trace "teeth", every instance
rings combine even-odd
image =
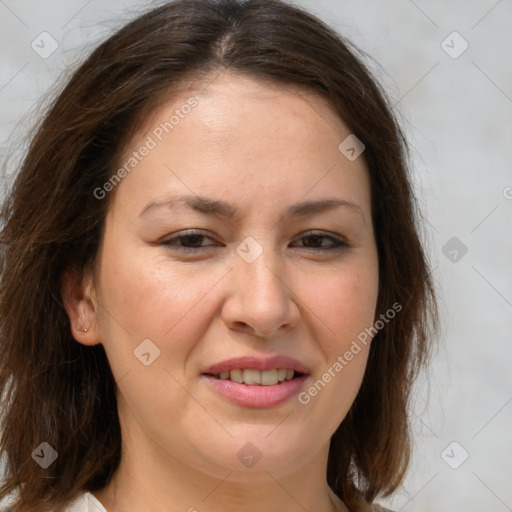
[[[243,383],[244,381],[244,374],[243,370],[239,369],[235,369],[237,370],[232,370],[228,373],[230,377],[230,381],[231,380],[238,383]]]
[[[246,369],[244,370],[243,371],[243,380],[245,384],[252,385],[261,384],[261,372],[257,370],[250,369]]]
[[[229,371],[223,371],[216,375],[217,378],[221,380],[230,380],[239,383],[244,383],[248,385],[259,385],[268,386],[275,385],[286,380],[291,380],[294,376],[296,372],[292,369],[274,369],[261,371],[256,369],[236,369]]]
[[[265,371],[261,372],[261,384],[264,385],[275,385],[278,383],[278,379],[277,370],[268,370],[270,371]]]

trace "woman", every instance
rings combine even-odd
[[[349,43],[311,15],[280,0],[180,0],[156,8],[121,29],[100,46],[74,74],[43,119],[3,208],[0,338],[2,353],[0,384],[4,401],[2,444],[8,470],[0,496],[15,495],[11,510],[102,511],[140,510],[351,511],[380,510],[374,499],[391,494],[402,483],[409,457],[408,400],[415,375],[428,358],[431,327],[435,325],[435,302],[426,259],[418,234],[414,198],[406,169],[406,143],[384,95]]]

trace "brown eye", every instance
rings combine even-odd
[[[344,241],[335,237],[324,233],[314,232],[308,232],[302,236],[299,240],[303,241],[302,247],[307,249],[328,250],[344,249],[350,247],[350,245]]]
[[[178,234],[170,238],[164,239],[160,244],[179,251],[190,252],[194,252],[219,244],[203,244],[202,242],[207,239],[212,240],[214,239],[202,232],[194,230],[189,230]]]

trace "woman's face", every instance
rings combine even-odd
[[[369,345],[352,345],[360,333],[373,324],[378,290],[378,259],[371,218],[369,176],[364,160],[338,148],[351,132],[322,99],[312,94],[258,82],[238,75],[222,74],[204,89],[192,89],[159,108],[127,147],[120,164],[113,200],[108,214],[94,276],[94,287],[97,300],[92,329],[80,339],[85,343],[103,343],[118,387],[118,405],[124,440],[132,454],[153,454],[218,476],[219,468],[246,473],[256,464],[259,471],[292,469],[326,457],[330,438],[353,403],[365,370]]]

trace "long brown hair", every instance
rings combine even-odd
[[[79,67],[43,117],[2,208],[0,298],[0,391],[4,407],[0,452],[5,457],[6,475],[0,490],[0,498],[15,492],[14,512],[60,510],[82,490],[94,491],[105,486],[121,461],[121,433],[116,404],[116,386],[102,345],[87,347],[74,341],[60,294],[63,270],[71,270],[79,276],[95,261],[111,194],[101,201],[92,192],[110,179],[121,150],[136,126],[183,81],[228,70],[257,79],[301,87],[324,96],[365,147],[364,156],[371,178],[372,212],[378,250],[380,279],[376,319],[398,302],[403,309],[377,333],[371,346],[366,374],[354,404],[332,438],[327,467],[327,483],[350,508],[392,493],[403,480],[410,456],[408,405],[412,384],[420,368],[427,362],[437,316],[433,287],[419,233],[418,213],[408,174],[408,154],[406,141],[386,96],[365,65],[362,54],[341,36],[308,12],[279,0],[175,0],[138,17],[104,42]],[[59,457],[44,470],[31,457],[43,441],[56,448]]]

